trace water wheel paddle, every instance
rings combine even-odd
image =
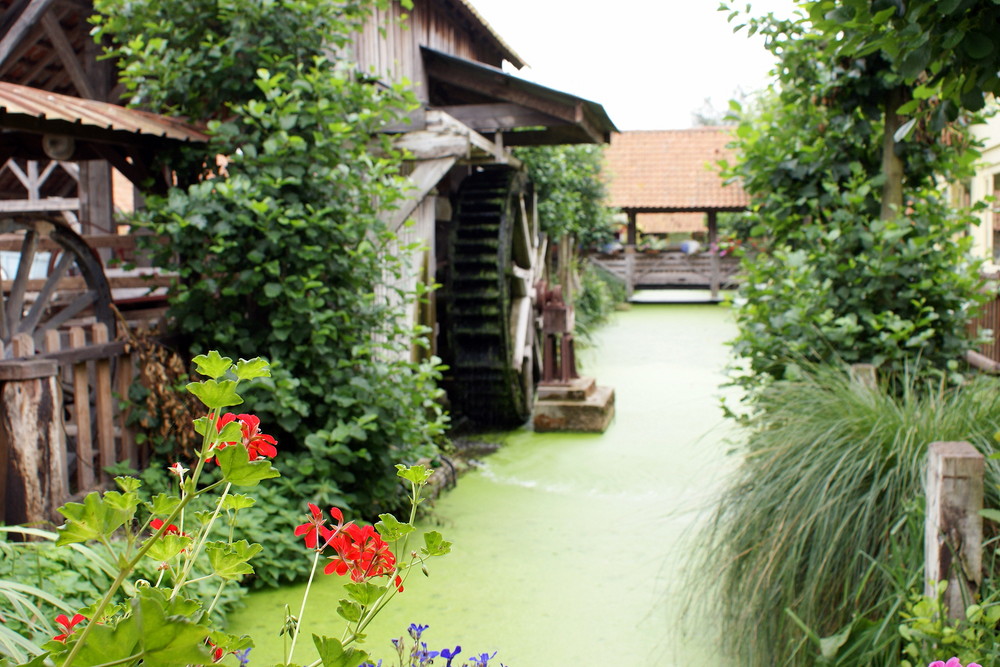
[[[505,166],[485,167],[469,176],[459,186],[449,245],[450,269],[447,281],[447,315],[444,323],[448,364],[451,370],[448,392],[456,411],[477,423],[492,426],[516,426],[527,420],[531,413],[538,370],[534,284],[540,274],[541,255],[533,195],[524,173]]]

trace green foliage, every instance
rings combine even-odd
[[[864,362],[879,365],[883,373],[943,373],[959,361],[972,344],[966,337],[966,322],[981,297],[977,265],[966,257],[971,241],[960,237],[964,227],[974,221],[967,211],[953,211],[936,191],[938,180],[957,182],[966,176],[975,157],[962,123],[944,126],[926,117],[896,144],[894,152],[902,160],[905,209],[883,221],[882,190],[889,177],[882,173],[883,111],[887,96],[899,86],[899,76],[878,53],[853,58],[825,51],[833,36],[807,21],[782,21],[768,18],[750,21],[751,29],[767,34],[769,47],[779,58],[779,87],[750,114],[743,116],[737,131],[738,164],[727,169],[730,176],[740,178],[753,200],[751,215],[738,227],[760,251],[745,255],[737,315],[740,331],[733,352],[747,362],[736,381],[750,389],[783,377],[797,360]]]
[[[901,377],[905,372],[928,374],[954,371],[971,343],[965,329],[976,303],[985,299],[976,264],[966,259],[971,239],[959,236],[970,217],[956,215],[929,195],[911,215],[893,220],[863,219],[864,212],[844,206],[834,211],[828,226],[805,225],[796,232],[797,243],[777,246],[744,262],[745,279],[736,299],[739,334],[732,344],[735,355],[748,361],[736,382],[753,388],[771,379],[783,379],[801,360],[875,364],[881,372]]]
[[[383,87],[366,82],[350,63],[335,60],[322,46],[343,44],[374,3],[328,3],[315,0],[191,3],[100,1],[99,35],[114,40],[127,85],[143,102],[196,117],[215,117],[208,127],[212,138],[204,156],[226,155],[226,165],[185,188],[173,188],[166,197],[147,199],[147,210],[135,223],[154,232],[156,264],[181,274],[181,282],[171,294],[169,317],[195,352],[221,347],[245,356],[261,354],[272,361],[272,374],[253,401],[260,419],[273,424],[282,450],[296,452],[301,477],[319,477],[344,504],[371,515],[401,502],[391,464],[431,453],[447,422],[438,404],[439,361],[410,362],[410,348],[423,333],[406,325],[405,309],[418,295],[401,287],[415,248],[403,248],[378,216],[397,205],[404,194],[399,168],[402,157],[377,130],[413,103],[401,87]],[[308,497],[316,483],[285,488],[299,498]],[[225,386],[204,389],[225,403]]]
[[[552,238],[572,237],[584,249],[594,248],[614,239],[614,227],[611,210],[605,205],[606,192],[601,173],[603,162],[603,146],[582,144],[516,148],[515,155],[527,165],[529,177],[535,186],[538,197],[538,211],[541,229]]]
[[[1000,423],[1000,396],[996,379],[979,377],[960,387],[930,386],[914,381],[893,392],[884,386],[872,388],[851,380],[846,371],[823,366],[802,368],[800,379],[774,382],[758,394],[761,411],[749,420],[746,444],[738,448],[740,463],[727,483],[698,549],[697,580],[704,582],[698,592],[719,622],[720,640],[740,665],[813,664],[804,627],[817,638],[832,638],[851,626],[850,660],[839,664],[898,665],[900,645],[881,620],[895,617],[923,565],[922,521],[912,520],[923,492],[923,470],[929,442],[967,440],[986,455],[997,449],[993,435]],[[995,459],[987,463],[987,506],[997,506],[1000,467]]]
[[[607,321],[618,305],[627,301],[625,284],[619,279],[591,261],[583,260],[577,263],[577,274],[580,278],[580,289],[574,294],[575,320],[575,333],[585,339],[601,324]]]
[[[899,632],[905,643],[903,651],[906,657],[900,663],[901,667],[920,667],[944,656],[957,656],[963,664],[975,663],[989,665],[1000,659],[1000,605],[996,598],[996,591],[981,603],[968,605],[964,619],[956,620],[949,619],[942,601],[943,594],[947,587],[947,582],[940,582],[935,597],[916,592],[912,593],[901,616],[903,621],[899,626]]]

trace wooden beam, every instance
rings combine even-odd
[[[712,300],[717,300],[721,282],[720,273],[720,262],[718,242],[718,234],[717,211],[708,211],[708,242],[712,260],[710,284],[711,296]]]
[[[468,126],[478,131],[492,132],[498,130],[508,130],[524,127],[566,125],[567,121],[539,111],[518,104],[508,103],[497,103],[493,104],[473,104],[436,107],[437,109],[446,113]]]
[[[492,75],[480,72],[471,72],[466,68],[440,62],[427,62],[427,73],[429,78],[492,97],[507,102],[516,104],[539,111],[571,123],[577,122],[577,108],[542,99],[529,93],[513,89],[508,84],[510,77],[502,73]]]
[[[53,0],[31,0],[31,1],[7,32],[0,39],[0,64],[6,64],[7,60],[26,34],[39,20],[51,4]]]
[[[42,16],[41,21],[48,36],[64,67],[70,76],[76,89],[80,96],[89,99],[98,99],[97,94],[90,81],[75,51],[66,36],[58,20],[50,13]]]
[[[413,190],[407,191],[407,198],[399,208],[388,212],[387,225],[391,230],[397,230],[413,213],[430,192],[457,162],[457,156],[432,159],[419,162],[414,170],[408,177],[413,185]]]
[[[80,207],[80,198],[47,197],[43,198],[30,200],[0,200],[0,213],[35,213],[72,210],[78,210]]]

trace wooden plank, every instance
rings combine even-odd
[[[492,104],[477,104],[455,105],[435,107],[436,109],[448,114],[464,124],[477,131],[493,132],[499,130],[512,130],[516,128],[539,126],[550,126],[565,125],[567,121],[519,104],[509,103],[496,103]]]
[[[176,283],[177,276],[169,274],[149,274],[137,273],[132,275],[114,276],[107,276],[108,285],[113,289],[120,288],[146,288],[169,287]],[[59,287],[63,290],[84,292],[88,289],[85,278],[81,276],[65,276],[59,282]],[[46,284],[46,279],[30,279],[25,282],[27,292],[40,292]],[[2,280],[0,284],[5,292],[9,292],[14,281]]]
[[[79,489],[87,489],[93,486],[95,480],[90,403],[90,391],[87,365],[84,360],[72,364],[74,396],[73,407],[74,424],[76,428],[76,468],[77,484]],[[86,338],[84,330],[79,327],[72,327],[70,331],[70,351],[82,349],[86,349]]]
[[[0,200],[0,213],[40,213],[45,212],[72,211],[80,209],[80,198],[46,197],[41,199],[5,200]]]
[[[95,384],[94,395],[97,431],[97,444],[101,468],[99,474],[102,481],[107,481],[103,469],[117,462],[117,458],[115,448],[111,367],[109,358],[95,360]],[[94,324],[92,330],[92,338],[95,345],[108,344],[109,334],[106,326],[102,324]]]
[[[927,491],[927,505],[925,531],[925,594],[937,597],[936,582],[949,581],[943,599],[949,619],[965,619],[966,601],[970,604],[975,600],[982,580],[982,518],[979,513],[983,506],[984,457],[969,442],[936,442],[929,445],[926,487]]]
[[[119,359],[117,366],[117,391],[119,398],[119,406],[117,411],[118,431],[121,440],[120,448],[123,458],[128,460],[133,467],[138,468],[143,464],[139,460],[138,450],[133,430],[128,424],[129,411],[127,407],[129,392],[134,376],[134,362],[132,354],[126,354]]]

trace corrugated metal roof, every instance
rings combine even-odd
[[[121,133],[182,142],[205,142],[209,137],[181,120],[98,101],[79,98],[0,81],[0,127],[10,127],[20,129],[30,129],[92,139],[101,138],[112,141]]]

